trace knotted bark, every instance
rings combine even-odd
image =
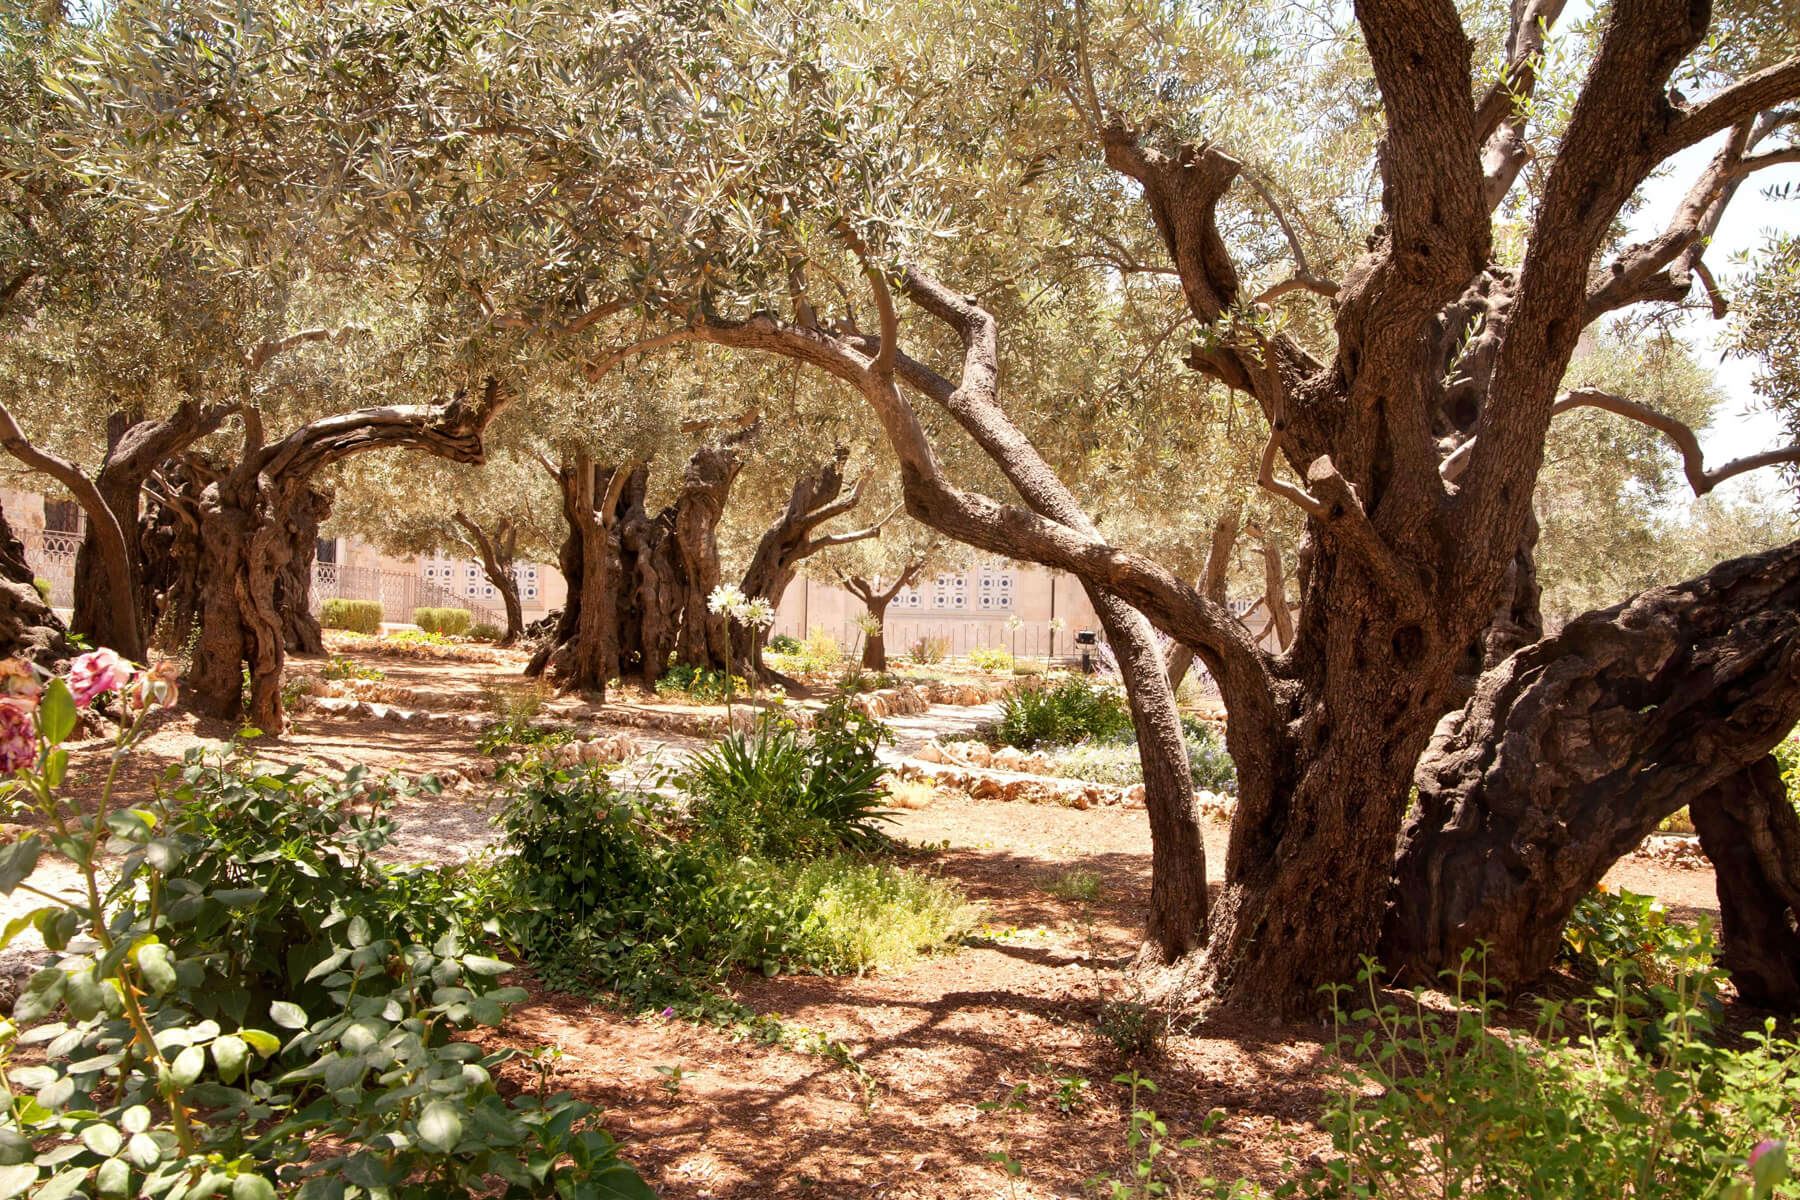
[[[295,559],[293,530],[286,516],[303,503],[318,471],[353,454],[386,448],[413,448],[459,462],[479,463],[483,458],[482,436],[488,424],[510,400],[490,377],[478,398],[460,395],[445,405],[365,408],[308,423],[274,444],[264,445],[259,415],[245,409],[245,444],[240,460],[225,476],[208,485],[198,505],[202,554],[199,634],[184,686],[193,708],[204,715],[235,721],[244,715],[243,675],[249,673],[249,721],[266,733],[279,735],[285,724],[280,691],[288,634],[278,601],[278,579]]]
[[[1644,592],[1619,606],[1580,617],[1559,633],[1524,649],[1482,678],[1472,699],[1441,722],[1417,770],[1418,808],[1403,833],[1383,943],[1385,961],[1427,982],[1479,943],[1487,943],[1487,972],[1501,986],[1528,982],[1550,966],[1573,905],[1668,815],[1756,764],[1800,720],[1800,546],[1799,542],[1722,564],[1694,581]],[[1727,836],[1725,822],[1750,823],[1753,809],[1721,810],[1714,843]]]
[[[286,650],[291,653],[323,654],[324,648],[321,625],[311,611],[311,588],[320,525],[330,514],[332,502],[330,495],[310,486],[297,490],[293,503],[279,515],[289,546],[285,562],[276,579],[276,605],[282,620]]]
[[[145,578],[155,568],[143,544],[142,498],[145,485],[159,469],[220,428],[235,409],[230,405],[203,405],[188,399],[165,417],[149,419],[140,412],[114,412],[107,421],[108,451],[94,479],[96,493],[114,517],[123,538],[126,556],[123,566],[125,597],[137,616],[129,630],[119,626],[123,605],[114,600],[115,577],[121,570],[108,562],[100,525],[90,518],[76,557],[74,600],[71,627],[95,645],[118,645],[156,628],[155,605]]]

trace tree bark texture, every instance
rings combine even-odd
[[[276,607],[281,616],[286,650],[290,653],[322,654],[324,650],[322,629],[310,606],[313,573],[320,525],[330,515],[332,501],[329,494],[311,486],[296,491],[293,503],[278,515],[288,543],[286,558],[277,576]]]
[[[363,409],[313,421],[272,444],[264,444],[259,416],[247,409],[244,451],[236,465],[202,493],[199,515],[202,564],[199,605],[200,629],[184,685],[191,707],[203,715],[234,721],[245,715],[244,674],[249,676],[248,719],[269,736],[281,734],[285,724],[280,692],[288,633],[278,602],[278,579],[294,558],[294,531],[287,516],[303,502],[318,471],[351,455],[387,448],[412,448],[457,461],[477,463],[483,460],[482,434],[510,399],[490,377],[477,398],[460,394],[447,404]]]
[[[155,607],[144,579],[153,568],[143,546],[142,493],[152,475],[203,438],[217,431],[234,409],[227,405],[204,406],[189,399],[164,418],[146,418],[140,413],[114,412],[107,421],[108,451],[94,480],[95,490],[117,524],[125,546],[124,595],[136,615],[129,630],[120,627],[123,604],[113,596],[115,568],[108,563],[102,526],[90,518],[76,557],[74,600],[71,628],[96,645],[115,645],[141,635],[146,642],[155,625]]]
[[[1419,804],[1401,843],[1382,953],[1391,966],[1426,982],[1479,942],[1487,942],[1487,972],[1501,986],[1529,982],[1552,963],[1567,916],[1613,862],[1639,844],[1666,816],[1758,763],[1800,718],[1800,542],[1725,563],[1688,583],[1648,591],[1612,609],[1585,615],[1486,674],[1469,702],[1443,720],[1417,773]]]
[[[1800,818],[1773,756],[1765,756],[1693,798],[1688,808],[1704,849],[1715,868],[1721,912],[1721,962],[1742,999],[1752,1004],[1792,1012],[1800,1011]]]

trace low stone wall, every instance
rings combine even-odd
[[[971,707],[994,702],[1012,693],[1020,685],[1016,679],[998,679],[991,681],[962,682],[934,681],[917,684],[906,684],[855,695],[851,702],[856,709],[871,717],[910,715],[923,712],[933,705],[947,705]]]
[[[1018,770],[975,765],[948,759],[943,748],[927,743],[927,749],[937,748],[941,755],[935,759],[916,757],[901,761],[891,772],[902,778],[925,779],[941,787],[963,792],[973,799],[1055,804],[1084,810],[1104,806],[1143,807],[1145,788],[1141,782],[1124,787],[1030,772],[1030,765],[1043,763],[1043,755],[1024,755],[1025,768]],[[1228,823],[1235,808],[1235,796],[1201,790],[1195,793],[1195,804],[1201,819]],[[1012,749],[1014,755],[1024,754]]]

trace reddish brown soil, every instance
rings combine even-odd
[[[1324,1027],[1219,1021],[1169,1036],[1159,1054],[1127,1058],[1101,1034],[1096,1019],[1104,1002],[1126,998],[1123,968],[1134,952],[1148,884],[1148,833],[1141,810],[1077,810],[942,797],[923,810],[902,813],[896,831],[913,844],[949,844],[926,860],[986,907],[986,936],[950,955],[889,976],[749,978],[734,993],[747,1007],[824,1035],[848,1048],[861,1076],[824,1056],[758,1044],[684,1022],[619,1013],[601,1002],[533,990],[496,1039],[524,1048],[557,1046],[556,1084],[600,1104],[627,1154],[664,1197],[1080,1197],[1093,1176],[1125,1172],[1129,1094],[1112,1077],[1135,1069],[1156,1082],[1157,1093],[1139,1098],[1168,1120],[1172,1142],[1195,1132],[1211,1109],[1226,1110],[1218,1138],[1195,1150],[1171,1149],[1165,1161],[1189,1176],[1247,1174],[1273,1184],[1286,1174],[1285,1164],[1327,1147],[1316,1126],[1329,1066]],[[421,772],[466,768],[475,760],[473,733],[464,728],[302,716],[281,742],[257,747],[270,758]],[[493,837],[479,788],[411,805],[398,813],[408,857],[447,860],[468,854]],[[1618,865],[1608,882],[1661,896],[1678,917],[1716,911],[1711,871],[1670,867],[1635,857]],[[472,706],[496,668],[368,658],[404,686]],[[142,794],[162,763],[226,729],[174,716],[125,770],[123,794]],[[1074,869],[1098,874],[1101,892],[1092,903],[1060,899],[1050,889]],[[107,751],[93,742],[77,752],[75,777],[93,779]],[[1217,879],[1224,857],[1225,827],[1207,827],[1209,871]],[[1058,1109],[1059,1079],[1089,1082],[1069,1113]],[[1022,1085],[1023,1111],[981,1112]],[[1011,1155],[1024,1173],[1011,1179],[991,1155]]]

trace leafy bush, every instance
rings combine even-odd
[[[328,897],[297,881],[299,864],[350,854],[345,888],[386,891],[361,839],[367,827],[327,827],[324,853],[300,844],[267,846],[283,815],[293,820],[320,791],[311,780],[229,767],[196,756],[176,769],[172,793],[126,809],[114,804],[113,777],[75,803],[61,795],[69,754],[60,746],[78,724],[75,695],[60,677],[10,711],[31,723],[4,748],[15,801],[55,833],[31,833],[0,850],[0,893],[11,894],[32,874],[47,844],[77,866],[84,900],[55,900],[8,924],[6,939],[34,927],[53,957],[25,986],[0,1032],[0,1073],[9,1099],[0,1129],[0,1194],[273,1198],[377,1197],[595,1195],[653,1198],[582,1104],[560,1094],[499,1095],[494,1073],[514,1052],[487,1053],[451,1033],[498,1022],[525,993],[496,983],[509,964],[467,951],[454,930],[425,945],[413,937],[414,904],[377,904],[340,922],[327,955],[307,973],[318,999],[306,1008],[284,996],[228,1025],[202,1015],[220,987],[248,989],[254,981],[234,971],[230,923],[260,943],[236,957],[258,972],[294,911],[320,912]],[[118,734],[115,755],[129,755],[153,703],[173,703],[172,670],[129,675],[118,689],[132,721]],[[323,786],[328,803],[357,790],[340,780]],[[11,1061],[17,1046],[41,1047],[30,1066]],[[294,831],[294,843],[309,841],[320,829]]]
[[[170,813],[164,837],[182,851],[183,873],[155,896],[142,897],[134,910],[175,952],[200,964],[208,980],[193,1002],[200,1014],[240,1024],[279,997],[313,1006],[326,998],[312,971],[331,954],[348,922],[359,919],[406,943],[432,944],[449,932],[465,938],[498,931],[496,914],[456,900],[476,869],[451,866],[424,871],[387,866],[373,857],[393,837],[394,823],[382,810],[392,801],[418,792],[436,793],[436,780],[370,776],[358,766],[337,777],[306,777],[299,765],[282,768],[236,754],[224,756],[195,747],[170,774],[166,790]]]
[[[729,696],[748,692],[748,683],[743,677],[734,675],[728,679],[725,671],[672,662],[667,671],[656,681],[655,690],[659,696],[681,698],[700,703],[722,703]]]
[[[1213,726],[1185,714],[1181,719],[1193,782],[1196,788],[1220,793],[1235,794],[1238,786],[1235,765],[1219,735]]]
[[[996,742],[1025,750],[1051,744],[1071,744],[1084,741],[1111,741],[1129,737],[1132,730],[1131,717],[1123,697],[1115,690],[1074,675],[1047,687],[1028,688],[1012,693],[1002,703],[1002,713],[992,732]]]
[[[465,635],[471,626],[473,615],[468,609],[449,607],[420,607],[413,610],[413,622],[421,631],[452,637]]]
[[[921,665],[931,665],[943,662],[948,656],[950,645],[949,638],[932,636],[922,636],[914,641],[908,649],[907,656],[915,663]]]
[[[782,633],[773,634],[768,640],[765,647],[766,651],[786,655],[796,654],[802,650],[803,644],[791,635]]]
[[[42,577],[34,577],[32,581],[34,587],[45,604],[51,603],[53,584],[52,580]]]
[[[858,863],[837,854],[790,866],[732,853],[703,824],[687,830],[666,801],[615,789],[600,772],[538,770],[523,774],[502,816],[509,856],[500,867],[521,903],[511,927],[539,971],[554,983],[598,982],[640,1002],[681,993],[698,980],[717,978],[740,966],[773,974],[784,967],[828,971],[870,969],[944,946],[962,934],[968,921],[955,893],[886,864]]]
[[[325,627],[366,634],[377,634],[384,619],[383,607],[379,601],[330,598],[322,601],[321,624]]]
[[[490,622],[477,622],[468,629],[468,636],[475,640],[487,642],[499,642],[505,637],[505,631],[499,626]]]
[[[1713,944],[1710,927],[1704,920],[1693,928],[1669,921],[1660,899],[1622,889],[1615,893],[1602,885],[1578,901],[1564,930],[1562,959],[1576,969],[1610,980],[1621,968],[1655,986],[1671,986],[1679,977],[1707,981],[1713,962]]]
[[[803,643],[788,637],[786,644],[792,644],[792,648],[781,652],[778,669],[801,675],[834,673],[843,666],[845,659],[843,649],[836,639],[821,627],[814,626]],[[772,641],[765,649],[765,653],[774,649]]]
[[[360,680],[379,681],[386,678],[386,673],[378,667],[360,664],[346,656],[335,656],[326,663],[321,672],[323,678],[329,680]]]
[[[835,854],[795,868],[774,868],[779,885],[786,890],[805,917],[799,936],[808,962],[831,971],[858,973],[905,963],[940,949],[974,929],[973,910],[954,888],[924,875]]]
[[[877,825],[885,818],[881,781],[885,771],[876,753],[887,733],[881,724],[857,711],[841,696],[820,712],[811,731],[804,734],[786,720],[764,717],[751,732],[735,731],[693,757],[679,784],[690,795],[692,819],[731,854],[804,859],[836,849],[876,850],[888,841]]]
[[[1003,647],[975,647],[970,649],[967,657],[971,666],[982,672],[1000,674],[1011,672],[1014,666],[1014,657],[1011,652]]]
[[[1416,998],[1399,1004],[1378,993],[1371,968],[1360,977],[1370,1000],[1356,1012],[1338,1015],[1344,1070],[1324,1117],[1337,1154],[1301,1194],[1362,1195],[1669,1197],[1789,1195],[1784,1148],[1772,1142],[1800,1134],[1800,1044],[1776,1037],[1773,1022],[1735,1049],[1711,1043],[1694,977],[1675,976],[1660,1015],[1646,1020],[1633,1014],[1623,992],[1613,993],[1610,1009],[1586,1005],[1572,1035],[1557,1004],[1544,1004],[1535,1038],[1493,1027],[1501,1003],[1489,998],[1480,976],[1465,970],[1455,988],[1455,1010],[1441,1015]]]

